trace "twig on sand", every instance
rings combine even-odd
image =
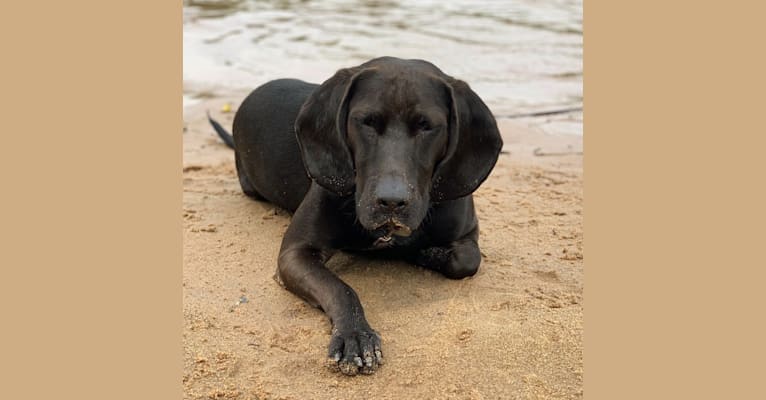
[[[542,150],[543,149],[538,147],[533,150],[533,155],[538,157],[545,156],[555,156],[578,155],[583,155],[583,151],[577,151],[555,152],[546,152]]]
[[[496,118],[514,118],[537,117],[548,116],[552,115],[579,112],[583,111],[583,107],[575,107],[571,108],[543,111],[527,113],[516,114],[502,115],[496,115]]]

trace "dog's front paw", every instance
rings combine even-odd
[[[450,247],[431,247],[420,250],[415,261],[416,264],[436,271],[451,279],[460,279],[474,275],[478,270],[481,260],[481,254],[478,247],[474,241],[458,241],[450,245]]]
[[[328,356],[328,366],[334,371],[339,371],[346,375],[353,376],[359,373],[366,374],[370,374],[374,373],[378,366],[383,364],[383,358],[381,350],[381,340],[379,335],[368,326],[362,327],[357,327],[346,329],[333,328],[332,337],[330,342]]]
[[[445,247],[430,247],[419,250],[415,263],[415,264],[424,267],[438,271],[450,262],[452,255],[452,249]]]

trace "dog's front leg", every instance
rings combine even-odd
[[[296,212],[284,238],[278,261],[278,275],[283,285],[289,290],[325,312],[332,322],[332,335],[328,351],[329,365],[347,375],[355,375],[360,372],[366,374],[372,374],[382,362],[381,343],[380,337],[369,325],[358,297],[353,289],[325,267],[325,263],[334,252],[332,244],[341,232],[337,218],[333,218],[336,207],[326,207],[326,202],[313,200],[312,190]]]
[[[478,245],[478,226],[461,238],[443,246],[436,246],[424,248],[417,252],[415,260],[415,264],[434,270],[451,279],[460,279],[475,275],[481,262],[481,254]]]

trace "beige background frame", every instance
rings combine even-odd
[[[46,4],[15,2],[0,15],[4,136],[0,148],[3,242],[1,259],[3,394],[9,398],[179,398],[181,394],[181,233],[182,29],[181,2],[89,2]],[[697,2],[585,2],[585,155],[586,308],[585,398],[592,399],[754,398],[747,393],[762,393],[764,275],[761,251],[764,234],[764,107],[763,10],[723,2],[714,7]]]

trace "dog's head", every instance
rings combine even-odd
[[[322,187],[341,196],[355,195],[356,211],[360,224],[369,231],[383,231],[404,236],[420,226],[431,203],[460,198],[473,192],[486,178],[495,164],[503,143],[495,121],[489,109],[467,84],[444,74],[432,64],[419,60],[407,60],[385,57],[372,60],[357,67],[340,70],[313,92],[303,105],[294,125],[307,173]]]

